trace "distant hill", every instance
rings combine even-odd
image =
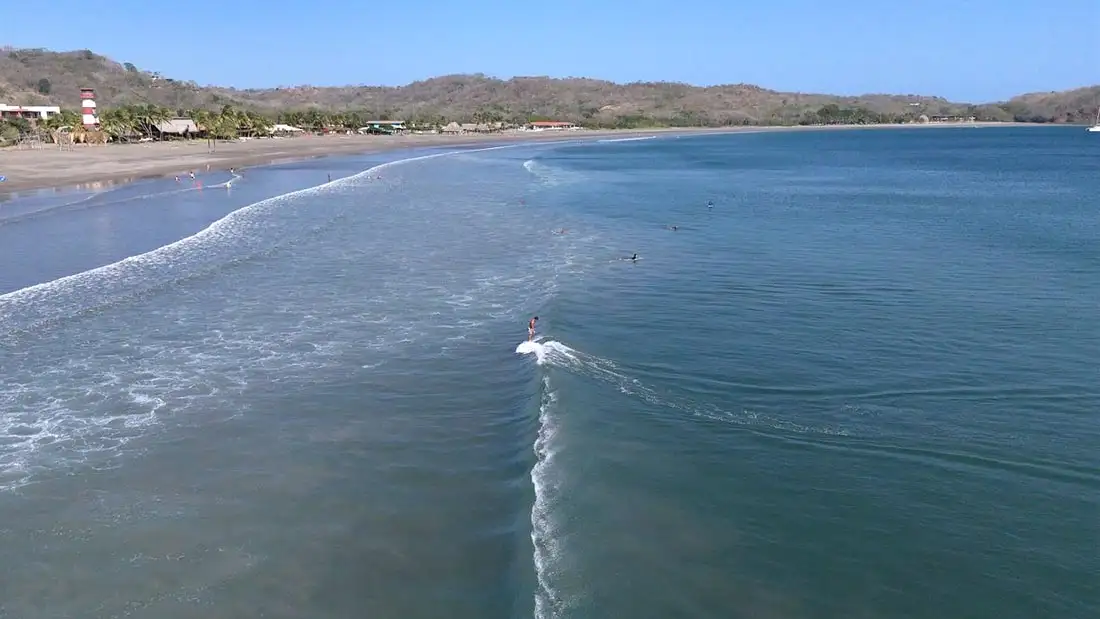
[[[1091,120],[1100,101],[1100,86],[1059,93],[1021,95],[1007,102],[974,106],[930,96],[875,94],[848,96],[778,92],[746,84],[700,87],[675,83],[619,83],[581,78],[516,77],[505,81],[480,75],[448,75],[397,87],[359,86],[325,87],[301,86],[243,90],[226,87],[205,86],[120,63],[87,50],[63,52],[34,49],[0,49],[0,102],[15,104],[54,104],[76,109],[79,87],[95,87],[100,106],[153,103],[177,110],[210,109],[228,105],[268,113],[315,108],[330,111],[367,110],[379,116],[470,121],[488,115],[514,121],[544,118],[613,126],[652,124],[692,125],[787,124],[836,120],[836,109],[860,110],[856,116],[842,111],[840,118],[887,122],[927,115],[973,115],[982,120],[1022,120],[1040,122],[1083,122]]]
[[[1100,85],[1065,91],[1023,94],[1011,99],[1001,106],[1018,119],[1027,122],[1090,123],[1095,122],[1098,107],[1100,107]]]

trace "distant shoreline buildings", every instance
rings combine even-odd
[[[22,106],[0,103],[0,119],[20,118],[34,121],[47,119],[51,116],[60,114],[61,110],[60,106]]]

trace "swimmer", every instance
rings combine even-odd
[[[712,209],[714,205],[713,201],[709,200],[708,199],[707,205],[709,209]]]
[[[194,180],[196,178],[195,175],[194,171],[193,170],[189,172],[189,175],[190,179]]]
[[[676,231],[680,228],[678,226],[674,225],[670,225],[665,227],[669,230]]]
[[[633,262],[636,262],[638,259],[639,258],[637,253],[636,252],[629,258],[627,258]]]
[[[568,233],[566,228],[559,228],[561,229],[553,230],[554,234],[561,235]]]
[[[175,180],[177,183],[181,180],[179,176],[175,176]]]
[[[528,341],[533,341],[535,333],[536,322],[537,322],[539,318],[538,316],[534,316],[529,320],[528,329],[529,336]]]

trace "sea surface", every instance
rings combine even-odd
[[[561,618],[1096,619],[1100,609],[1100,141],[1077,127],[763,133],[576,142],[336,158],[83,190],[27,196],[0,202],[0,618]],[[534,353],[517,354],[532,315],[540,316]]]

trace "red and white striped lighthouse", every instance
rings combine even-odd
[[[82,108],[82,117],[83,125],[88,129],[97,129],[99,124],[96,110],[95,93],[93,88],[81,88],[80,93]]]

